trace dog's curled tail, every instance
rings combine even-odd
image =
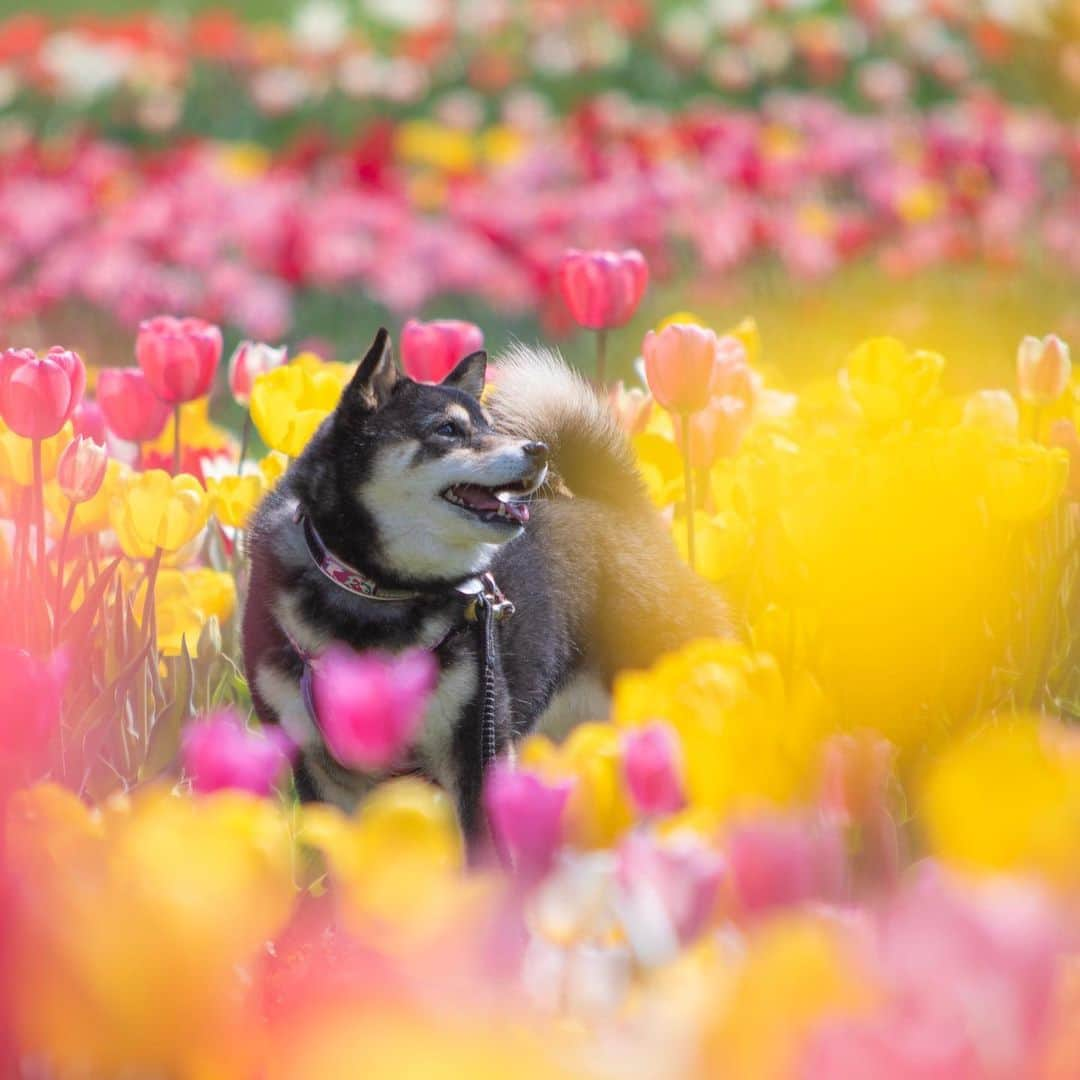
[[[508,434],[547,443],[550,449],[552,470],[574,495],[635,512],[651,505],[627,437],[592,386],[552,349],[514,344],[496,360],[497,373],[487,406],[497,428]]]

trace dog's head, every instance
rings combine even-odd
[[[345,390],[332,420],[330,445],[335,455],[339,494],[351,500],[375,529],[379,564],[400,580],[436,582],[458,580],[483,571],[499,546],[519,535],[529,520],[529,497],[543,484],[547,473],[547,446],[497,433],[479,400],[485,380],[486,355],[481,351],[464,358],[440,385],[419,384],[399,374],[394,364],[388,335],[382,329]]]

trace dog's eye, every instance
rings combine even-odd
[[[463,433],[460,427],[456,422],[451,421],[447,421],[442,423],[435,429],[434,434],[444,437],[453,438],[460,437]]]

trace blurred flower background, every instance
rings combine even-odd
[[[1069,352],[1080,338],[1080,10],[1074,0],[680,0],[315,0],[155,6],[51,0],[0,20],[0,1076],[77,1078],[528,1077],[963,1080],[1080,1077],[1080,385]],[[554,342],[595,381],[631,441],[651,496],[687,561],[732,599],[740,640],[700,640],[616,680],[611,708],[557,742],[537,734],[490,771],[484,801],[496,854],[469,867],[447,798],[415,777],[384,783],[351,814],[295,800],[292,743],[253,722],[238,644],[249,516],[333,408],[377,325],[390,325],[406,373],[433,382],[469,351],[537,339]],[[430,657],[334,654],[313,691],[330,751],[345,767],[392,766],[406,755],[433,684]]]

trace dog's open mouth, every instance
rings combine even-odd
[[[511,525],[525,525],[529,519],[529,507],[525,500],[535,489],[535,485],[524,481],[492,487],[470,484],[455,485],[442,492],[442,498],[454,505],[463,508],[486,522],[504,522]]]

